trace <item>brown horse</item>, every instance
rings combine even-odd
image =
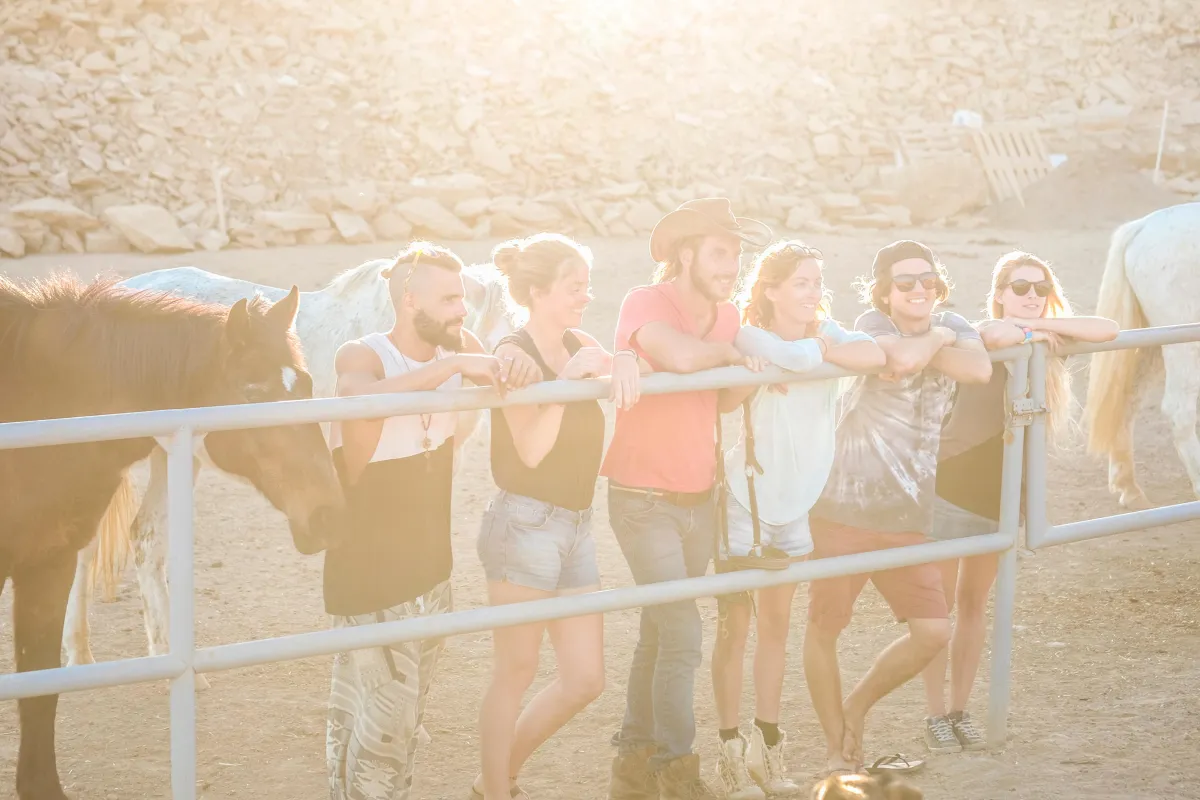
[[[134,292],[103,279],[85,285],[68,276],[18,286],[0,276],[0,422],[18,421],[311,397],[311,382],[291,328],[298,304],[297,288],[273,306],[259,298],[226,307],[195,302],[157,292]],[[130,465],[147,458],[155,444],[152,437],[106,442],[0,450],[0,589],[12,577],[15,661],[18,672],[59,667],[64,614],[78,551],[89,543]],[[316,553],[330,545],[343,498],[320,427],[314,424],[207,434],[203,444],[214,463],[224,470],[244,477],[288,517],[295,545],[303,553]],[[57,695],[19,700],[21,738],[16,778],[20,800],[65,800],[56,768],[54,731]]]

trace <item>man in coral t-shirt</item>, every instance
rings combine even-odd
[[[611,525],[637,584],[643,584],[698,576],[706,573],[716,533],[715,446],[719,391],[711,390],[642,397],[633,408],[618,412],[615,433],[600,473],[608,478],[608,500]],[[687,373],[728,365],[762,366],[734,348],[740,317],[729,299],[738,276],[742,242],[761,247],[769,243],[772,231],[758,221],[734,217],[727,198],[690,200],[662,219],[651,234],[650,251],[658,266],[653,285],[632,288],[622,303],[616,333],[616,351],[631,350],[659,372]],[[694,673],[701,660],[702,630],[698,608],[693,600],[642,608],[639,636],[628,681],[627,710],[617,742],[620,750],[613,763],[609,800],[634,800],[715,797],[700,778],[699,757],[691,752],[695,736],[693,704]]]

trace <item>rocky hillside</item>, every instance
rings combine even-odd
[[[549,228],[584,235],[639,235],[684,198],[720,191],[783,229],[974,222],[969,213],[987,203],[987,184],[972,156],[898,167],[897,132],[943,127],[961,109],[990,122],[1036,118],[1051,152],[1122,151],[1143,166],[1153,163],[1164,99],[1171,103],[1167,161],[1181,197],[1200,191],[1185,155],[1200,145],[1200,5],[1190,0],[806,0],[718,3],[713,0],[452,0],[5,0],[0,15],[0,252],[158,250],[403,239],[414,234],[457,240]]]

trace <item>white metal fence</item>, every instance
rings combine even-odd
[[[0,424],[0,449],[6,449],[152,436],[168,438],[168,483],[170,634],[168,654],[0,676],[0,700],[4,700],[170,679],[170,740],[172,795],[175,800],[194,800],[196,795],[195,674],[305,658],[390,643],[484,631],[499,627],[640,607],[772,586],[991,553],[1001,554],[995,597],[988,723],[988,743],[998,746],[1005,741],[1009,696],[1020,492],[1027,427],[1030,431],[1027,478],[1026,544],[1036,548],[1200,518],[1200,501],[1054,526],[1046,522],[1045,353],[1042,346],[1022,346],[992,353],[993,361],[1011,361],[1014,368],[1008,383],[1009,415],[1004,455],[1001,516],[997,533],[798,563],[785,570],[748,570],[397,621],[196,649],[194,635],[193,543],[193,438],[208,432],[288,424],[370,418],[522,404],[597,399],[606,395],[607,385],[596,381],[556,381],[541,383],[501,398],[491,388],[482,388],[187,409]],[[732,366],[688,375],[654,374],[643,380],[643,395],[842,377],[852,374],[826,364],[803,376],[773,368],[757,374]],[[1072,346],[1067,352],[1079,353],[1200,341],[1200,324],[1124,331],[1112,344]]]

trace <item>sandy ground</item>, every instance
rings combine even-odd
[[[1181,525],[1043,551],[1020,560],[1010,739],[1002,753],[938,757],[916,779],[929,798],[1200,797],[1200,767],[1191,762],[1200,745],[1199,599],[1194,586],[1200,547],[1192,526]],[[330,659],[322,658],[218,674],[199,700],[199,778],[202,797],[277,800],[326,796],[323,734]],[[252,491],[207,471],[199,478],[196,509],[197,640],[202,646],[321,629],[320,560],[293,552],[283,519]],[[75,798],[169,798],[168,687],[160,683],[63,696],[58,715],[58,755],[63,782]],[[636,633],[637,613],[609,613],[606,622],[609,689],[534,757],[521,781],[535,798],[601,798],[606,796],[611,750],[608,743],[623,711],[625,678]],[[426,723],[434,741],[420,753],[415,798],[465,798],[477,764],[476,713],[489,671],[490,635],[482,634],[451,639],[431,699]],[[1069,294],[1083,312],[1094,304],[1108,240],[1106,231],[976,231],[906,231],[927,240],[945,257],[956,284],[952,307],[970,317],[978,316],[993,259],[1011,247],[1027,248],[1057,262]],[[137,255],[41,257],[3,263],[13,277],[37,275],[61,266],[85,275],[108,269],[127,275],[170,265],[192,264],[241,278],[314,290],[340,270],[397,249],[394,243],[151,257]],[[483,441],[476,439],[456,489],[454,582],[459,609],[484,602],[484,580],[474,549],[478,520],[492,488]],[[1075,447],[1052,461],[1049,493],[1052,522],[1113,513],[1119,509],[1105,487],[1104,466]],[[595,300],[585,323],[603,338],[610,338],[622,293],[650,273],[644,241],[588,241],[596,253]],[[790,763],[797,777],[810,778],[821,765],[822,742],[804,685],[798,645],[807,598],[798,593],[781,723],[791,735]],[[1136,450],[1142,483],[1156,504],[1193,499],[1156,407],[1142,411]],[[922,753],[923,692],[915,681],[882,702],[868,719],[867,754]],[[137,587],[130,572],[116,602],[92,605],[93,650],[99,660],[143,655],[146,648]],[[849,282],[868,269],[874,250],[894,237],[881,232],[853,236],[814,235],[810,241],[825,250],[837,317],[850,321],[860,311]],[[846,682],[857,680],[879,650],[900,633],[879,597],[868,587],[841,645]],[[705,662],[696,676],[698,747],[710,776],[717,743],[708,662],[715,620],[715,602],[701,602],[706,624]],[[608,525],[602,488],[596,500],[600,567],[607,587],[632,583]],[[12,797],[18,737],[15,702],[0,707],[0,797]],[[4,669],[12,669],[7,592],[0,627]],[[987,653],[974,704],[977,718],[986,715]],[[464,257],[482,259],[490,242],[462,245]],[[552,666],[545,657],[537,686],[545,682]],[[1083,388],[1086,361],[1079,362],[1076,386]],[[743,718],[751,718],[752,694],[747,690]]]

